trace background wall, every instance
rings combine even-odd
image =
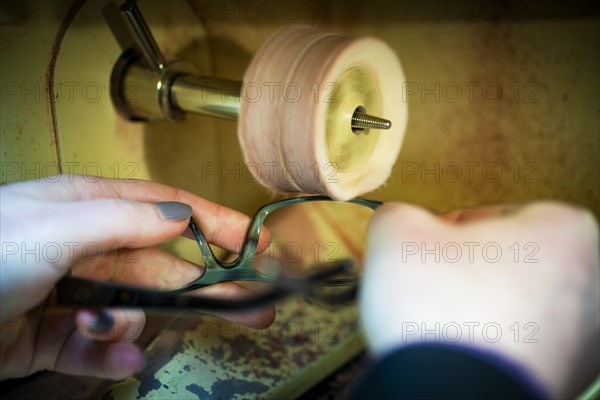
[[[278,7],[253,7],[242,2],[198,2],[192,3],[207,28],[214,71],[225,77],[240,78],[252,55],[273,31],[289,22],[316,23],[325,29],[350,35],[372,35],[380,37],[394,48],[403,65],[407,81],[404,92],[409,108],[409,123],[404,145],[389,183],[369,196],[387,200],[411,201],[440,211],[499,202],[520,202],[541,198],[560,199],[582,204],[600,213],[600,80],[600,25],[598,12],[568,4],[510,2],[431,1],[317,2],[281,2]],[[220,130],[233,133],[236,125],[227,122],[218,124]]]
[[[289,1],[271,2],[215,1],[167,2],[149,0],[139,4],[168,59],[181,55],[193,59],[202,73],[240,80],[254,53],[276,29],[290,23],[306,23],[344,34],[379,36],[393,47],[404,66],[407,82],[403,92],[410,111],[405,142],[389,182],[368,197],[413,202],[440,211],[500,202],[520,202],[541,198],[559,199],[582,204],[600,214],[600,77],[600,14],[594,6],[543,2],[399,1],[348,2],[336,1]],[[109,27],[106,1],[88,1],[71,8],[71,2],[27,2],[2,4],[1,71],[2,183],[40,177],[57,171],[72,172],[151,179],[175,185],[249,213],[273,196],[253,181],[243,165],[234,122],[192,116],[184,123],[155,122],[144,125],[130,123],[116,116],[108,95],[108,77],[122,45]]]

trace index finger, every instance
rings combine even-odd
[[[189,192],[165,185],[149,181],[128,179],[122,180],[100,177],[87,177],[80,175],[65,175],[48,180],[41,180],[34,185],[29,181],[27,185],[13,184],[9,185],[11,190],[16,190],[29,196],[47,200],[62,201],[87,200],[105,198],[114,198],[156,203],[157,202],[172,201],[185,203],[193,207],[193,216],[208,241],[226,249],[230,251],[239,251],[240,245],[243,241],[251,220],[247,215],[209,201]],[[265,226],[261,232],[257,251],[262,251],[268,246],[270,235]]]

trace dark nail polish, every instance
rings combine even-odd
[[[187,204],[178,202],[160,202],[155,204],[156,205],[163,219],[173,221],[183,220],[187,219],[191,217],[193,211],[191,206]]]
[[[113,316],[105,309],[100,309],[97,314],[92,324],[91,328],[97,332],[102,333],[108,332],[114,325],[115,321]]]

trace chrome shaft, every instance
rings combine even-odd
[[[135,62],[135,52],[125,52],[118,61],[111,78],[111,95],[120,112],[129,119],[140,120],[159,118],[180,119],[187,113],[194,113],[235,120],[239,116],[242,82],[210,77],[200,77],[189,71],[185,63],[167,63],[151,32],[134,0],[129,0],[121,6],[120,11],[124,21],[132,35],[143,58],[145,63]],[[388,130],[391,126],[391,121],[383,118],[367,114],[363,106],[359,105],[351,119],[351,129],[357,135],[368,129]],[[148,75],[148,69],[154,73]]]

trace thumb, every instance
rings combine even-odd
[[[192,215],[192,208],[187,204],[176,202],[147,203],[137,201],[118,199],[96,199],[69,203],[59,203],[54,211],[52,220],[61,227],[46,225],[46,229],[39,233],[42,237],[41,241],[46,243],[55,242],[67,251],[61,253],[62,257],[54,263],[63,269],[67,268],[75,261],[86,258],[99,256],[115,249],[126,247],[139,248],[151,246],[163,242],[184,232]]]
[[[424,237],[431,237],[432,232],[440,223],[437,217],[429,211],[423,208],[403,203],[386,203],[375,212],[369,223],[368,242],[367,254],[371,254],[384,252],[399,253],[401,250],[401,243],[414,241]]]
[[[79,260],[99,257],[116,248],[131,247],[147,247],[163,242],[182,233],[186,228],[193,209],[189,205],[176,202],[150,203],[119,199],[95,199],[86,201],[66,202],[45,202],[37,205],[36,217],[28,218],[24,221],[11,221],[12,228],[3,231],[3,249],[13,243],[14,250],[3,254],[2,271],[1,311],[3,320],[23,312],[42,302],[51,292],[55,284],[68,270],[73,263]]]
[[[378,209],[370,220],[368,232],[367,248],[361,286],[361,301],[370,303],[363,305],[365,310],[378,308],[376,304],[385,304],[385,300],[380,300],[380,296],[385,296],[385,291],[381,288],[390,286],[390,293],[395,293],[399,281],[410,267],[408,257],[412,255],[412,261],[422,242],[432,241],[444,228],[435,215],[420,207],[402,203],[388,203]]]
[[[361,323],[371,350],[376,353],[380,353],[397,342],[397,330],[393,329],[402,317],[398,313],[415,300],[406,290],[405,285],[412,285],[416,281],[410,279],[411,269],[419,266],[409,263],[415,258],[414,254],[422,242],[429,240],[437,234],[442,224],[432,213],[422,208],[406,204],[388,203],[377,210],[370,221],[368,243],[363,274],[360,287],[359,304]],[[395,317],[390,319],[391,311]],[[412,254],[412,258],[406,256]]]

